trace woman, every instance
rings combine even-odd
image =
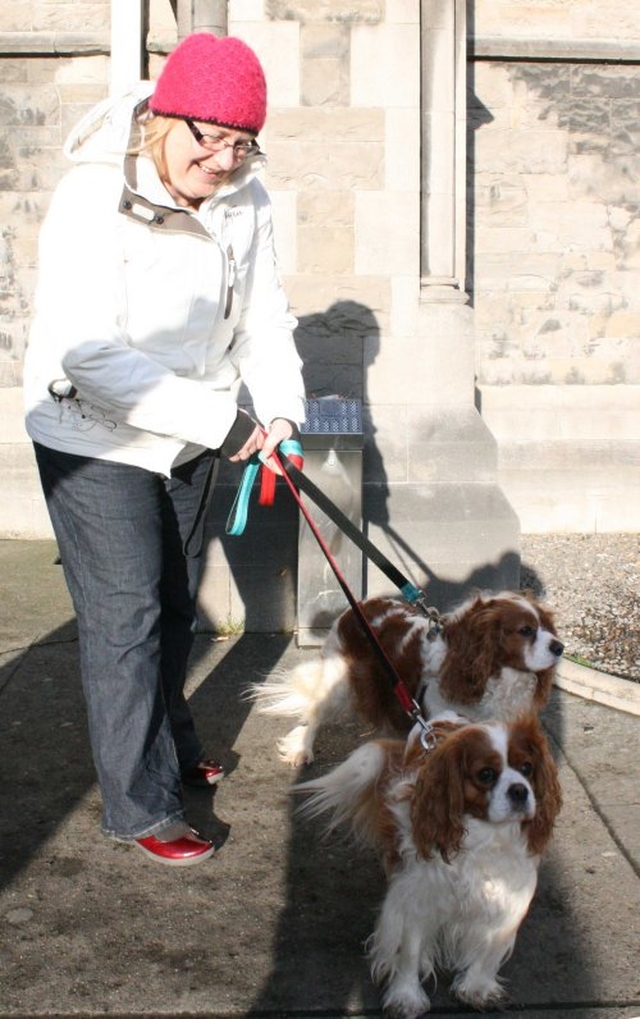
[[[154,860],[175,865],[195,864],[213,855],[213,844],[193,831],[184,818],[182,784],[213,785],[223,774],[221,766],[207,757],[197,737],[183,690],[196,617],[196,592],[203,520],[218,456],[242,462],[260,450],[266,463],[280,442],[294,435],[303,417],[303,383],[292,334],[295,325],[276,273],[269,198],[256,176],[265,163],[256,139],[266,116],[266,80],[256,54],[240,40],[197,33],[183,40],[169,57],[154,89],[148,82],[118,101],[105,101],[88,114],[68,139],[65,151],[75,164],[56,190],[42,231],[35,312],[25,364],[26,419],[78,624],[82,674],[93,754],[102,796],[104,834],[136,845]],[[237,391],[243,381],[252,397],[256,419],[237,407]]]

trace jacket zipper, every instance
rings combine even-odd
[[[230,244],[227,249],[227,260],[228,264],[227,281],[227,289],[224,315],[224,319],[228,319],[231,312],[233,301],[233,293],[236,276],[236,263],[232,247]]]

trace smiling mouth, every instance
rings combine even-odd
[[[226,175],[225,171],[220,170],[212,168],[200,163],[196,164],[201,172],[203,172],[206,176],[214,178],[218,178],[222,177]]]

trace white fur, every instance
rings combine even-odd
[[[319,657],[301,664],[283,678],[269,678],[265,684],[252,686],[250,697],[257,702],[259,712],[296,718],[298,724],[278,742],[278,753],[282,761],[297,768],[314,760],[313,748],[319,728],[325,723],[355,711],[348,678],[348,670],[338,631],[339,619],[331,628]],[[429,620],[420,615],[413,617],[402,643],[417,629],[423,633],[420,642],[421,666],[419,704],[426,717],[432,717],[451,707],[472,720],[482,721],[493,718],[510,720],[531,709],[537,682],[534,672],[556,666],[559,656],[551,648],[558,643],[555,635],[541,628],[535,607],[522,596],[504,592],[494,597],[515,602],[530,615],[537,632],[534,645],[526,650],[525,659],[530,672],[504,667],[487,681],[483,697],[475,703],[456,704],[449,701],[441,691],[438,675],[448,651],[446,640],[440,634],[433,639]],[[450,614],[450,619],[461,619],[476,601],[474,597],[468,599]],[[389,611],[402,612],[402,603],[389,601]],[[369,621],[374,629],[383,621],[385,612]]]
[[[387,892],[368,948],[373,978],[382,985],[385,1012],[399,1019],[414,1019],[430,1009],[430,1000],[422,985],[440,968],[453,972],[452,993],[472,1008],[485,1009],[501,1002],[504,992],[498,978],[499,968],[512,952],[517,932],[535,892],[539,857],[530,855],[520,822],[535,815],[535,796],[527,779],[508,765],[508,725],[498,723],[483,726],[503,761],[503,769],[491,794],[486,820],[465,816],[466,833],[460,850],[447,864],[436,851],[429,860],[419,855],[413,842],[408,793],[417,773],[401,774],[392,779],[383,794],[395,817],[400,860],[389,877]],[[366,824],[359,824],[363,802],[380,785],[386,758],[384,742],[366,742],[327,775],[301,784],[296,788],[311,795],[300,809],[306,816],[328,815],[330,829],[347,822],[359,838],[372,838]],[[515,784],[527,791],[521,802],[515,804],[508,791]],[[417,729],[410,735],[410,746],[417,735]]]
[[[518,929],[527,911],[536,887],[538,860],[528,855],[518,821],[498,826],[471,818],[462,852],[448,865],[438,856],[428,861],[412,856],[405,857],[403,866],[393,873],[376,927],[368,946],[373,978],[385,986],[383,1002],[386,1009],[406,1018],[420,1015],[429,1008],[429,999],[421,984],[435,975],[436,967],[456,972],[451,989],[461,1001],[475,1008],[485,1008],[502,1000],[503,990],[497,977],[500,967],[512,952]]]
[[[296,768],[314,761],[313,749],[319,728],[329,720],[336,720],[355,711],[347,678],[347,670],[335,623],[330,630],[322,649],[320,657],[301,663],[282,678],[269,678],[265,684],[255,684],[248,695],[257,702],[259,713],[297,718],[300,723],[278,740],[277,748],[280,760]],[[412,627],[425,631],[421,642],[423,666],[421,680],[424,688],[436,676],[446,653],[446,645],[439,636],[434,640],[428,640],[429,622],[421,617],[417,617]],[[374,618],[371,622],[374,628],[379,621]],[[426,704],[420,706],[426,711]]]
[[[489,679],[483,697],[473,706],[459,706],[459,712],[465,712],[468,717],[478,721],[489,720],[493,718],[512,719],[530,710],[537,679],[532,673],[526,673],[505,666],[498,675]],[[450,703],[443,695],[436,679],[427,686],[424,696],[424,708],[428,717],[432,717],[451,707]]]

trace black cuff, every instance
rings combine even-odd
[[[245,444],[255,429],[257,422],[253,420],[249,414],[239,409],[235,420],[220,448],[220,454],[224,457],[230,457],[236,454]]]

